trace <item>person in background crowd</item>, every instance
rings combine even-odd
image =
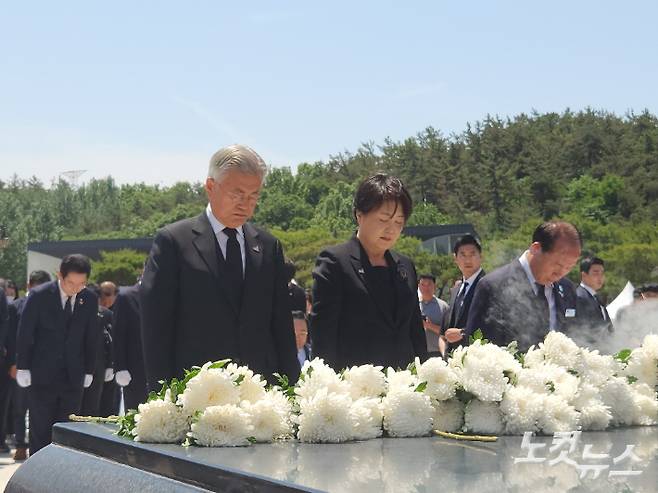
[[[28,390],[20,387],[16,382],[16,339],[19,323],[27,298],[23,297],[14,301],[9,307],[9,316],[10,320],[8,338],[8,352],[7,357],[9,368],[9,374],[12,379],[11,394],[11,411],[10,411],[14,432],[16,448],[13,459],[16,461],[22,461],[27,459],[27,454],[28,444],[26,440],[26,418],[28,407]],[[40,285],[51,282],[51,277],[46,271],[40,270],[35,270],[30,273],[28,281],[28,294],[33,289]]]
[[[8,303],[12,303],[14,300],[18,299],[20,294],[19,289],[16,283],[10,279],[6,279],[4,289],[7,300]]]
[[[114,327],[116,383],[122,388],[125,409],[136,409],[139,404],[145,402],[147,397],[147,387],[143,356],[143,348],[140,327],[141,322],[139,292],[140,281],[133,286],[121,289],[115,303],[114,318]]]
[[[308,287],[305,291],[306,307],[305,311],[308,316],[311,313],[312,307],[312,290]]]
[[[369,364],[404,368],[417,357],[424,361],[427,357],[427,347],[418,300],[416,271],[412,260],[391,250],[400,236],[403,228],[412,211],[412,199],[399,178],[380,173],[367,178],[358,187],[354,200],[354,216],[358,224],[357,234],[346,242],[322,251],[318,257],[313,272],[313,304],[310,323],[314,356],[322,358],[337,371],[354,365]]]
[[[461,273],[462,277],[451,290],[450,307],[445,325],[446,328],[441,343],[441,352],[446,356],[461,343],[466,343],[469,341],[463,341],[463,332],[467,325],[467,320],[474,293],[478,283],[486,273],[481,267],[482,261],[482,247],[478,239],[468,233],[457,241],[453,248],[453,254],[454,260]]]
[[[304,289],[299,286],[294,279],[296,271],[296,265],[289,259],[285,261],[286,278],[288,279],[287,284],[291,311],[305,311],[306,305],[306,298]]]
[[[105,281],[100,284],[100,305],[105,308],[112,310],[117,296],[119,292],[119,290],[115,283],[109,281]]]
[[[112,319],[113,314],[111,310],[100,304],[101,292],[101,288],[95,284],[88,284],[87,289],[95,294],[99,298],[98,313],[98,320],[97,329],[99,333],[97,337],[97,353],[95,359],[96,363],[91,386],[84,389],[82,402],[80,413],[86,416],[101,416],[101,404],[102,394],[106,384],[112,381],[114,377],[113,362]]]
[[[427,345],[428,357],[434,357],[441,356],[439,348],[439,343],[442,326],[445,315],[449,308],[448,304],[435,296],[436,288],[436,278],[430,274],[420,274],[419,279],[418,287],[420,294],[419,304],[424,326]]]
[[[306,316],[303,311],[293,311],[292,314],[296,342],[297,354],[297,358],[301,368],[305,361],[309,361],[313,358],[311,344],[310,346],[308,335],[308,326]]]
[[[478,282],[468,316],[466,338],[480,328],[485,338],[497,345],[505,346],[517,340],[519,351],[526,352],[530,346],[541,342],[550,330],[566,332],[576,317],[576,295],[574,285],[565,277],[576,264],[581,254],[582,240],[576,227],[565,221],[551,221],[539,225],[533,233],[531,246],[518,259],[486,275]]]
[[[29,418],[29,447],[31,455],[50,443],[53,423],[67,421],[70,414],[79,412],[82,400],[83,388],[87,388],[92,384],[97,352],[98,326],[98,298],[85,288],[91,269],[91,263],[85,255],[74,254],[65,256],[60,265],[57,281],[46,283],[31,290],[20,318],[17,339],[17,368],[16,379],[19,386],[29,389],[28,396]]]
[[[588,257],[581,260],[580,267],[581,282],[576,291],[577,296],[576,317],[573,336],[579,341],[591,344],[595,344],[602,338],[606,337],[613,332],[613,325],[605,305],[601,301],[597,293],[605,284],[605,272],[604,261],[597,257]]]
[[[641,301],[654,300],[658,299],[658,284],[650,283],[651,284],[646,284],[640,287],[639,294],[640,294],[639,298]]]
[[[141,329],[148,389],[160,389],[159,381],[183,376],[183,369],[228,357],[273,381],[273,373],[285,374],[293,384],[299,375],[290,305],[286,282],[283,248],[274,236],[248,223],[256,207],[267,168],[262,158],[250,148],[240,145],[233,145],[220,150],[212,157],[205,185],[209,203],[202,215],[166,226],[156,234],[140,287]]]
[[[4,279],[1,279],[2,283],[0,290],[0,452],[9,452],[9,448],[5,440],[6,436],[5,421],[6,423],[6,411],[11,381],[8,370],[9,366],[7,360],[7,336],[9,328],[9,309],[7,300],[4,289],[5,285]]]

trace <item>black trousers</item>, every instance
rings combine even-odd
[[[27,448],[26,433],[26,418],[28,407],[28,389],[21,388],[14,380],[12,392],[12,410],[11,408],[13,426],[15,435],[16,447],[19,448]]]
[[[124,406],[126,411],[130,409],[137,409],[139,404],[145,402],[148,394],[146,380],[143,375],[131,375],[133,377],[129,385],[123,388]]]
[[[37,385],[28,386],[29,425],[30,429],[29,443],[30,455],[47,446],[52,440],[52,428],[55,423],[68,421],[69,414],[78,414],[81,406],[83,390],[83,386],[75,387],[65,384],[54,384],[49,386]]]
[[[103,389],[105,372],[105,368],[101,366],[96,368],[94,372],[92,384],[87,388],[83,390],[83,396],[80,414],[86,416],[99,416],[101,399]]]
[[[120,397],[119,388],[115,381],[113,380],[108,382],[104,382],[101,395],[100,404],[100,416],[106,417],[112,415],[118,415],[120,403]]]

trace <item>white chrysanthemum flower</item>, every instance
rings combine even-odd
[[[568,369],[577,367],[580,355],[580,349],[577,344],[563,333],[555,331],[551,331],[546,336],[543,343],[540,343],[540,347],[543,351],[545,360],[549,362]]]
[[[190,415],[197,411],[202,411],[211,406],[230,404],[238,405],[240,398],[240,392],[230,373],[223,369],[205,368],[204,364],[204,368],[194,377],[188,382],[183,393],[179,395],[177,403]]]
[[[266,390],[265,390],[267,382],[263,379],[261,375],[255,373],[246,366],[239,366],[233,363],[231,363],[226,366],[226,371],[232,375],[234,380],[240,382],[238,386],[240,393],[240,402],[245,400],[254,403],[265,397]]]
[[[482,344],[478,341],[469,347],[463,362],[463,367],[460,377],[463,388],[474,395],[479,400],[485,402],[500,402],[511,375],[512,379],[521,370],[521,366],[508,351],[493,344]]]
[[[459,399],[449,399],[451,400],[441,401],[434,400],[432,403],[434,409],[433,422],[433,429],[441,431],[454,432],[461,430],[464,422],[464,405]]]
[[[609,407],[612,414],[611,426],[620,426],[633,424],[635,418],[638,414],[638,410],[634,400],[633,391],[625,378],[619,377],[614,377],[606,382],[600,389],[601,398],[604,404]]]
[[[504,425],[499,404],[495,402],[484,402],[474,399],[467,403],[465,407],[464,420],[466,429],[474,433],[481,433],[491,435],[497,435],[502,433],[504,429]]]
[[[302,367],[300,377],[295,388],[295,394],[301,399],[306,399],[314,397],[321,389],[326,389],[328,393],[344,394],[349,392],[349,386],[346,382],[342,381],[339,375],[329,366],[325,364],[323,359],[319,358],[315,358],[311,361],[306,361]]]
[[[386,390],[386,385],[385,376],[381,369],[384,367],[367,364],[368,365],[354,366],[343,373],[343,378],[349,385],[349,392],[353,400],[364,398],[377,398],[384,394]]]
[[[264,398],[255,402],[243,401],[240,406],[248,415],[253,429],[252,436],[259,442],[271,442],[273,439],[290,434],[292,430],[291,423],[289,417],[289,409],[278,400],[275,394],[269,393]]]
[[[578,390],[579,380],[575,375],[571,374],[564,368],[547,362],[544,362],[531,368],[524,368],[518,373],[517,385],[529,388],[535,392],[541,394],[556,394],[570,402],[574,399]]]
[[[432,428],[432,420],[434,412],[430,399],[427,395],[421,392],[416,392],[412,390],[403,390],[400,388],[394,392],[387,394],[382,401],[382,407],[384,415],[384,428],[391,437],[405,437],[424,436],[429,434]]]
[[[324,442],[331,443],[345,442],[354,438],[354,423],[349,412],[352,402],[351,398],[346,394],[329,393],[327,388],[323,388],[314,393],[312,397],[299,400],[300,412],[297,421],[299,425],[298,432],[298,439],[303,442],[318,443]]]
[[[604,404],[600,396],[598,388],[589,383],[582,382],[579,390],[572,404],[580,414],[580,423],[583,431],[599,431],[607,429],[610,423],[612,416],[609,407]]]
[[[600,386],[617,373],[621,371],[621,364],[612,355],[601,355],[598,350],[589,350],[582,347],[581,354],[578,366],[575,368],[580,378],[585,381],[595,386]]]
[[[655,387],[652,387],[644,383],[637,382],[631,386],[633,393],[633,397],[636,409],[636,415],[633,424],[647,426],[657,425],[658,420],[658,402],[656,399],[656,394]]]
[[[642,343],[642,348],[648,353],[655,359],[658,360],[658,334],[649,334],[645,336],[645,337]]]
[[[553,394],[542,396],[542,412],[539,414],[538,425],[541,431],[545,434],[550,435],[557,432],[576,431],[580,429],[579,414],[574,407],[570,405],[567,401],[558,395]]]
[[[625,375],[635,377],[638,382],[647,384],[651,387],[656,387],[658,384],[658,360],[653,356],[652,352],[644,347],[640,347],[633,350],[628,360],[627,364],[622,373]]]
[[[421,383],[417,376],[412,374],[410,370],[401,370],[397,371],[390,367],[386,371],[387,393],[392,393],[400,391],[405,392],[410,390],[413,391]]]
[[[379,398],[361,398],[353,402],[349,412],[354,425],[354,438],[358,440],[365,440],[380,437],[382,434],[382,428],[383,414],[381,406],[381,402]]]
[[[168,399],[166,400],[155,400],[145,403],[139,404],[138,409],[138,413],[135,417],[135,426],[133,433],[135,436],[135,441],[151,443],[179,443],[183,441],[189,429],[189,421],[187,416],[183,413],[181,409]]]
[[[207,407],[192,424],[191,429],[188,435],[196,444],[209,447],[232,446],[245,446],[249,444],[248,438],[252,436],[254,430],[248,413],[236,405],[229,404]]]
[[[453,350],[451,355],[448,361],[448,366],[457,372],[459,369],[463,368],[464,364],[464,359],[467,353],[468,346],[459,346]]]
[[[515,386],[510,385],[506,389],[504,397],[501,402],[500,407],[505,425],[506,434],[517,435],[529,431],[534,432],[538,430],[537,423],[542,410],[542,402],[541,395],[525,387]]]
[[[455,371],[441,358],[435,357],[429,359],[417,368],[418,379],[427,383],[425,391],[431,399],[446,400],[454,398],[459,381]]]
[[[524,355],[524,366],[527,368],[533,368],[544,363],[544,353],[543,349],[538,348],[533,345],[528,350]]]

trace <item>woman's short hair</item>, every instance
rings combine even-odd
[[[219,181],[224,174],[231,170],[235,170],[246,174],[257,175],[263,180],[267,172],[267,166],[261,156],[248,146],[234,144],[219,150],[211,157],[209,165],[208,177],[213,179]]]
[[[357,212],[366,214],[378,208],[386,201],[393,201],[396,205],[396,211],[398,204],[401,208],[406,222],[409,218],[412,212],[413,206],[413,202],[410,195],[399,178],[382,173],[378,173],[365,179],[358,187],[353,202],[353,212],[355,219]]]

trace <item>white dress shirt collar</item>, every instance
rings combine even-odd
[[[61,286],[61,282],[58,278],[58,287],[61,301],[62,309],[64,309],[67,300],[69,296],[69,295],[64,292]],[[73,311],[77,295],[75,294],[71,296],[71,310]]]
[[[206,214],[208,218],[214,233],[217,235],[218,233],[223,231],[226,226],[221,223],[214,215],[211,208],[210,203],[207,204],[206,210]],[[239,237],[244,238],[243,227],[239,226],[240,227],[235,228],[237,232]]]
[[[475,281],[475,280],[479,275],[482,270],[482,268],[480,268],[472,275],[467,279],[464,280],[462,277],[462,285],[464,285],[464,283],[468,283],[466,290],[467,291],[472,287]]]
[[[580,284],[581,288],[582,287],[587,291],[594,297],[596,297],[596,291],[589,286],[582,282]]]

